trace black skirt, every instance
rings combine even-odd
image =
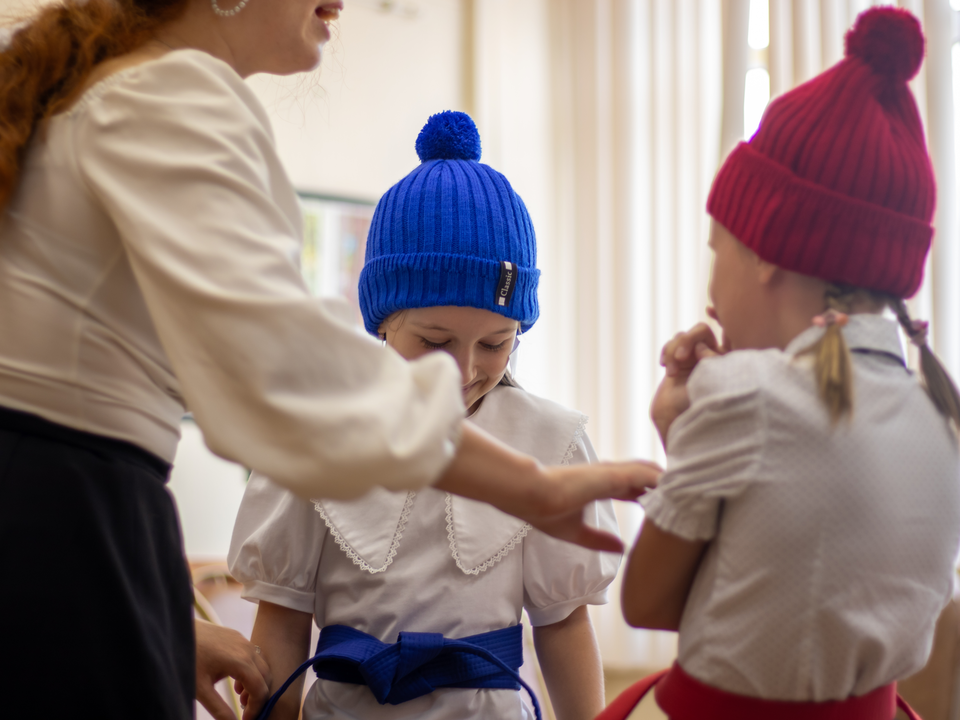
[[[183,720],[194,717],[195,651],[192,617],[192,594],[175,505],[165,485],[171,466],[136,445],[66,428],[27,413],[0,408],[0,652],[3,657],[4,698],[0,702],[0,717],[72,717]]]

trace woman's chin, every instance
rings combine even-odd
[[[272,75],[285,76],[314,71],[320,66],[322,58],[322,45],[316,45],[289,59],[280,66],[275,66],[268,70],[261,70],[256,72],[265,72]]]

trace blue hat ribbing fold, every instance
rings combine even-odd
[[[431,116],[417,139],[416,149],[422,163],[381,197],[374,212],[366,247],[365,265],[360,275],[359,298],[366,330],[375,335],[383,321],[397,310],[437,306],[464,306],[489,310],[520,322],[521,332],[529,329],[539,317],[537,290],[540,272],[536,267],[536,242],[532,223],[524,204],[503,175],[480,162],[480,138],[473,120],[464,113],[448,111]]]

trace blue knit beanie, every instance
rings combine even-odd
[[[539,318],[537,289],[540,271],[536,267],[536,243],[532,223],[523,202],[503,175],[480,162],[480,138],[473,120],[465,113],[448,111],[431,116],[415,142],[421,164],[383,195],[376,207],[367,240],[365,262],[359,281],[360,305],[367,331],[376,335],[382,322],[397,310],[437,306],[465,306],[488,310],[519,321],[523,333]]]

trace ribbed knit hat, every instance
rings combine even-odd
[[[846,38],[845,58],[829,70],[771,102],[753,139],[736,147],[719,171],[708,199],[708,212],[738,239],[765,260],[782,268],[829,281],[909,297],[918,290],[933,231],[931,225],[935,201],[935,182],[918,110],[907,82],[918,73],[924,54],[924,40],[918,20],[906,10],[877,6],[861,14]]]
[[[473,120],[464,113],[448,111],[431,116],[417,138],[416,148],[421,164],[386,193],[377,204],[367,240],[365,263],[359,281],[359,299],[366,330],[374,335],[383,321],[397,310],[437,306],[465,306],[489,310],[519,321],[523,333],[532,326],[539,316],[537,289],[540,271],[536,268],[536,244],[533,226],[523,202],[503,175],[480,162],[480,138]]]

